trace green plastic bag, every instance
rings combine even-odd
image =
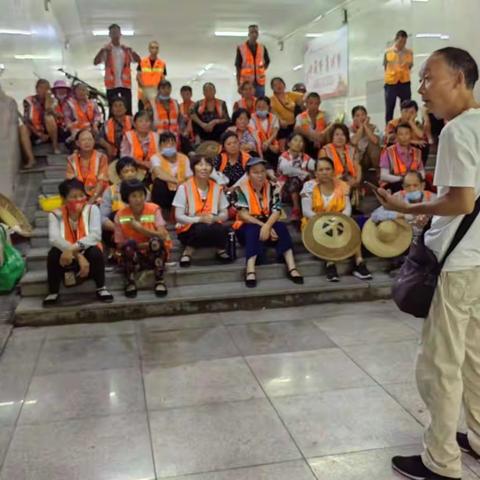
[[[3,251],[3,262],[0,266],[0,293],[10,292],[22,276],[25,269],[25,263],[19,251],[12,246],[9,240],[9,236],[5,226],[0,223],[0,250]],[[0,262],[2,259],[2,255],[0,255]]]

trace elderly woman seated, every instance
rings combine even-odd
[[[228,202],[220,186],[210,178],[213,168],[212,160],[201,155],[196,155],[192,158],[191,165],[194,176],[179,187],[172,204],[175,208],[175,215],[177,222],[177,230],[178,238],[184,247],[180,262],[180,267],[187,267],[191,265],[191,258],[195,248],[214,247],[217,251],[216,255],[218,260],[222,262],[228,262],[232,260],[227,250],[229,228],[222,223],[228,219]]]
[[[261,156],[262,152],[262,145],[255,129],[250,124],[251,114],[246,110],[242,108],[236,110],[232,116],[232,121],[233,125],[226,130],[231,131],[237,134],[240,144],[241,150],[248,153],[253,156]]]
[[[269,246],[275,247],[278,257],[284,259],[287,267],[287,276],[293,283],[303,284],[303,278],[296,267],[293,251],[292,241],[286,224],[279,221],[281,213],[281,206],[279,196],[274,187],[267,179],[267,171],[265,159],[253,157],[246,164],[247,176],[238,184],[236,207],[238,211],[238,219],[234,226],[240,243],[246,247],[246,262],[245,285],[250,288],[256,287],[257,283],[255,268],[257,261],[263,261],[265,248]]]

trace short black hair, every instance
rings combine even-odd
[[[259,26],[256,24],[252,24],[248,26],[248,29],[254,28],[259,29]]]
[[[333,140],[334,134],[336,130],[342,130],[346,138],[346,144],[350,143],[350,133],[348,128],[345,124],[341,123],[336,123],[332,126],[331,133],[331,140],[329,141],[333,142]]]
[[[128,204],[129,198],[130,195],[135,192],[140,191],[144,192],[145,196],[147,194],[147,190],[143,182],[137,179],[132,179],[128,180],[121,181],[120,189],[120,193],[122,201],[126,204]]]
[[[91,137],[95,138],[90,128],[88,127],[82,129],[77,132],[74,138],[75,142],[79,140],[80,136],[85,132],[88,132],[93,136]]]
[[[204,90],[207,86],[211,86],[216,92],[216,87],[214,83],[210,82],[206,82],[203,86],[202,89]]]
[[[120,176],[123,169],[128,166],[131,166],[137,169],[138,169],[138,167],[137,163],[133,158],[128,156],[124,156],[119,159],[116,163],[115,168],[117,175]]]
[[[405,109],[414,108],[418,113],[419,108],[417,102],[414,100],[405,100],[401,102],[401,109]]]
[[[61,182],[58,186],[58,192],[62,198],[66,198],[72,190],[81,190],[86,196],[85,186],[81,181],[76,178],[71,178],[73,179],[68,179]]]
[[[111,100],[111,106],[115,103],[121,102],[124,106],[126,108],[127,108],[126,101],[124,97],[120,95],[115,97]]]
[[[192,87],[188,85],[185,85],[181,87],[180,92],[189,91],[191,93],[193,93]]]
[[[234,137],[238,139],[238,137],[236,133],[230,130],[226,130],[222,135],[220,139],[223,148],[228,139]]]
[[[395,40],[396,40],[400,38],[408,38],[408,35],[406,31],[404,30],[400,30],[396,33]]]
[[[321,96],[316,92],[311,92],[306,96],[306,100],[308,100],[312,98],[314,98],[320,101],[321,103]]]
[[[195,166],[203,160],[209,164],[209,166],[210,164],[213,170],[214,166],[214,160],[211,158],[205,155],[199,154],[195,154],[191,156],[190,160],[190,164],[192,172],[194,172],[194,170]]]
[[[410,129],[408,130],[412,131],[412,128],[410,124],[406,123],[399,123],[395,128],[395,133],[397,133],[400,128]]]
[[[305,137],[302,133],[298,132],[293,132],[288,136],[287,141],[287,145],[289,145],[289,144],[294,137],[299,136],[301,137],[304,142],[305,142]]]
[[[36,83],[35,88],[37,89],[40,85],[45,84],[50,85],[49,81],[48,80],[43,78],[39,78]]]
[[[242,82],[239,88],[240,91],[244,89],[246,87],[244,86],[251,85],[253,87],[254,85],[252,81],[247,80],[243,82]]]
[[[257,98],[256,103],[257,103],[261,101],[267,103],[267,104],[270,108],[271,105],[271,102],[269,97],[265,96],[261,96]]]
[[[159,88],[163,86],[167,86],[171,88],[172,88],[172,85],[170,81],[165,79],[163,79],[163,81],[162,79],[158,85],[158,89]]]
[[[422,173],[417,170],[409,170],[405,175],[403,180],[405,181],[406,176],[410,174],[416,175],[417,179],[421,182],[419,183],[425,183],[425,179],[423,178]]]
[[[134,123],[139,119],[144,118],[148,118],[150,122],[151,120],[152,122],[152,116],[150,112],[146,110],[140,110],[135,114],[133,119]]]
[[[176,135],[169,131],[166,131],[159,135],[159,144],[162,144],[167,142],[171,140],[172,141],[176,142],[178,140],[177,139]]]
[[[328,157],[324,156],[320,157],[315,160],[315,169],[316,171],[319,163],[319,162],[323,161],[329,163],[331,166],[333,170],[334,168],[334,164],[333,160]]]
[[[367,110],[364,106],[360,105],[356,105],[358,106],[353,107],[351,114],[352,114],[352,117],[354,117],[357,111],[362,111],[366,114],[367,114]]]
[[[111,30],[116,28],[120,30],[121,30],[121,28],[118,24],[115,23],[111,24],[108,28],[109,31],[111,31]]]
[[[232,118],[232,124],[236,125],[235,124],[239,117],[243,114],[247,115],[247,116],[250,121],[251,116],[247,109],[239,108],[233,113]]]
[[[443,57],[446,62],[452,69],[463,72],[467,88],[472,90],[479,78],[479,72],[477,63],[468,51],[454,47],[445,47],[434,52],[433,55],[439,55]]]
[[[292,91],[296,92],[305,93],[306,93],[307,90],[305,84],[302,82],[296,82],[292,87]]]
[[[273,90],[273,85],[275,81],[280,81],[285,87],[286,85],[286,84],[284,80],[280,77],[275,77],[271,79],[270,85]]]

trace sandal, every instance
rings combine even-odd
[[[233,260],[232,259],[226,250],[221,250],[216,253],[216,257],[220,262],[225,263],[229,263]]]
[[[156,297],[164,297],[167,295],[168,291],[168,290],[163,280],[160,280],[155,283],[154,293],[155,292]]]
[[[110,303],[113,302],[114,298],[112,294],[108,291],[106,287],[101,287],[103,288],[97,289],[96,294],[97,299],[101,301],[106,303]]]
[[[59,298],[59,294],[57,293],[52,293],[48,295],[47,295],[43,301],[42,303],[44,307],[46,307],[54,305],[58,302]]]
[[[137,295],[137,288],[135,283],[134,282],[130,282],[125,286],[125,290],[124,290],[126,298],[135,298]]]
[[[186,254],[183,254],[180,259],[179,263],[181,268],[186,268],[191,266],[191,256]]]
[[[257,286],[256,273],[257,272],[245,272],[245,286],[248,288],[254,288]],[[247,278],[251,276],[255,276],[255,278]]]
[[[296,284],[304,284],[304,280],[303,276],[299,275],[295,276],[292,275],[292,272],[296,272],[299,273],[299,272],[295,266],[294,268],[293,268],[287,272],[287,278]]]

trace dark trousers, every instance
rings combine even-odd
[[[259,237],[260,233],[260,225],[244,223],[237,231],[237,237],[241,245],[245,247],[246,252],[245,253],[246,261],[253,256],[257,256],[257,263],[262,263],[265,259],[265,249],[268,247],[275,247],[278,261],[282,258],[284,253],[293,248],[291,237],[289,232],[285,223],[281,222],[277,222],[272,226],[279,238],[278,241],[274,242],[270,241],[262,242]]]
[[[106,93],[109,105],[109,116],[111,116],[111,105],[113,101],[117,98],[122,97],[125,103],[127,110],[127,115],[132,115],[132,96],[131,89],[129,88],[117,87],[119,88],[107,89]]]
[[[171,209],[173,200],[177,191],[170,191],[166,182],[158,178],[156,178],[153,183],[151,198],[152,202],[158,205],[163,209]]]
[[[135,240],[129,240],[123,245],[122,249],[123,259],[125,271],[125,275],[128,281],[134,281],[135,273],[143,269],[153,269],[156,282],[163,280],[165,262],[167,261],[168,253],[161,239],[157,237],[152,237],[149,242],[146,250],[141,250]]]
[[[215,126],[212,132],[207,132],[194,122],[193,123],[194,133],[199,135],[201,141],[215,141],[220,143],[220,139],[225,130],[230,126],[230,122],[226,122]]]
[[[47,262],[48,281],[49,291],[50,294],[54,294],[59,292],[60,287],[65,271],[70,270],[77,272],[80,270],[77,260],[74,260],[73,264],[65,268],[60,265],[60,258],[63,252],[54,246],[48,253]],[[90,268],[88,278],[95,281],[97,289],[105,286],[105,272],[103,252],[96,246],[92,246],[85,250],[84,255],[90,265]]]
[[[227,244],[229,228],[221,223],[208,224],[200,223],[196,223],[191,226],[190,229],[185,232],[178,234],[178,238],[182,244],[182,245],[197,248],[205,248],[214,247],[219,250],[227,248]]]
[[[400,102],[411,99],[411,85],[410,81],[405,83],[398,83],[394,85],[384,85],[385,95],[386,117],[386,123],[393,119],[397,98],[399,98]]]
[[[265,95],[265,86],[261,86],[254,82],[255,94],[255,95],[257,98],[266,96]]]

